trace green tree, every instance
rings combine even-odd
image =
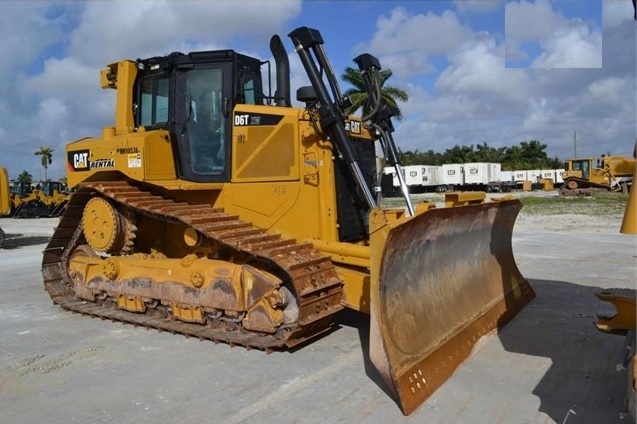
[[[503,170],[518,170],[527,169],[523,165],[524,158],[523,156],[523,152],[520,146],[515,146],[508,147],[505,152],[503,164]]]
[[[536,140],[532,140],[530,141],[524,141],[520,142],[520,146],[522,150],[522,155],[526,163],[530,166],[535,168],[544,166],[548,162],[548,158],[545,150],[547,146],[546,144],[543,144]]]
[[[18,175],[17,180],[18,182],[25,183],[31,183],[33,178],[31,174],[29,174],[29,172],[25,170],[24,170]]]
[[[518,145],[496,148],[490,146],[485,142],[477,145],[463,146],[457,145],[440,153],[429,150],[423,153],[417,149],[412,151],[402,151],[399,146],[399,159],[402,165],[434,165],[438,166],[449,163],[457,163],[480,162],[500,163],[503,170],[556,169],[564,167],[564,162],[557,157],[549,158],[545,150],[547,145],[535,140],[521,141]]]
[[[52,148],[48,147],[40,147],[39,150],[34,153],[36,155],[40,155],[41,157],[41,163],[44,168],[45,180],[46,182],[47,178],[47,171],[48,165],[52,164],[52,154],[54,150]]]
[[[506,149],[506,147],[497,148],[491,147],[485,142],[482,144],[478,144],[476,147],[476,151],[474,155],[475,162],[479,162],[502,163]]]
[[[346,115],[353,114],[362,108],[364,115],[370,112],[372,106],[368,100],[368,94],[366,91],[362,76],[360,71],[351,67],[346,67],[345,72],[341,77],[345,82],[353,86],[344,93],[349,96],[353,105],[345,110]],[[397,118],[402,120],[402,112],[398,106],[397,102],[407,102],[409,98],[408,94],[402,89],[392,86],[386,86],[385,83],[393,74],[390,69],[382,69],[379,73],[381,92],[381,102],[386,106],[397,109]]]
[[[452,148],[446,150],[443,154],[443,158],[446,163],[462,163],[475,162],[474,157],[475,154],[473,145],[467,146],[462,146],[456,145]]]

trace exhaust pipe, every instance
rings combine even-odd
[[[277,35],[273,35],[270,42],[270,49],[273,55],[276,65],[276,80],[275,103],[278,106],[291,107],[290,94],[290,71],[289,62],[286,50],[279,36]]]

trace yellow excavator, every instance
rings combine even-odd
[[[427,202],[412,204],[404,181],[400,180],[406,206],[389,209],[379,208],[381,172],[377,151],[402,175],[392,134],[394,110],[381,103],[378,58],[366,53],[355,58],[370,100],[369,112],[360,118],[343,114],[352,101],[342,93],[325,52],[319,30],[301,26],[288,34],[312,85],[297,89],[296,98],[304,107],[291,106],[288,55],[279,35],[269,40],[276,67],[276,92],[262,76],[262,67],[270,63],[229,50],[183,53],[112,63],[101,72],[101,87],[116,90],[115,125],[103,128],[101,137],[80,139],[67,145],[67,182],[74,191],[43,256],[42,270],[45,287],[55,304],[80,313],[206,339],[270,351],[299,345],[331,330],[335,315],[345,307],[371,314],[369,355],[405,414],[410,414],[466,360],[479,339],[503,326],[536,295],[514,261],[510,239],[521,202],[508,198],[486,202],[484,193],[449,193],[442,208]]]
[[[12,203],[11,196],[10,185],[8,175],[6,168],[0,167],[0,216],[8,215],[11,211],[11,207]],[[2,247],[5,239],[5,234],[1,227],[0,229],[0,247]]]

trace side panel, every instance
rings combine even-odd
[[[336,203],[334,189],[335,174],[331,144],[317,136],[302,110],[284,107],[237,105],[233,114],[232,149],[234,153],[232,160],[232,184],[227,184],[214,206],[222,207],[229,213],[241,215],[242,220],[248,221],[273,233],[278,233],[301,240],[316,238],[337,241]]]
[[[142,131],[135,133],[118,136],[106,136],[102,138],[88,138],[76,141],[67,146],[67,176],[69,187],[73,187],[83,181],[103,178],[107,174],[121,173],[136,181],[151,180],[174,180],[176,175],[168,131],[157,130],[146,132]]]
[[[235,108],[233,120],[232,143],[233,156],[232,161],[232,181],[237,183],[263,181],[290,181],[299,179],[299,139],[297,119],[298,115],[298,109],[239,105]]]

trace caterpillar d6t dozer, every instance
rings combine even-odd
[[[377,206],[381,171],[376,152],[384,151],[387,161],[399,169],[392,134],[392,110],[380,103],[379,61],[367,53],[356,58],[369,94],[371,112],[361,118],[343,115],[351,100],[342,94],[324,50],[320,32],[303,26],[289,34],[312,85],[296,91],[301,108],[291,107],[287,53],[278,35],[269,42],[276,64],[276,93],[262,82],[261,61],[229,50],[197,52],[113,63],[101,72],[101,87],[116,89],[115,127],[104,127],[102,137],[81,139],[67,145],[69,187],[75,189],[43,257],[44,286],[56,304],[82,313],[267,351],[298,345],[330,330],[334,315],[345,307],[371,314],[370,357],[395,395],[405,414],[413,412],[469,355],[478,339],[511,319],[535,294],[514,263],[511,242],[513,226],[521,205],[517,200],[485,201],[485,195],[456,193],[448,196],[446,207],[411,203],[403,180],[406,208],[383,210]]]

